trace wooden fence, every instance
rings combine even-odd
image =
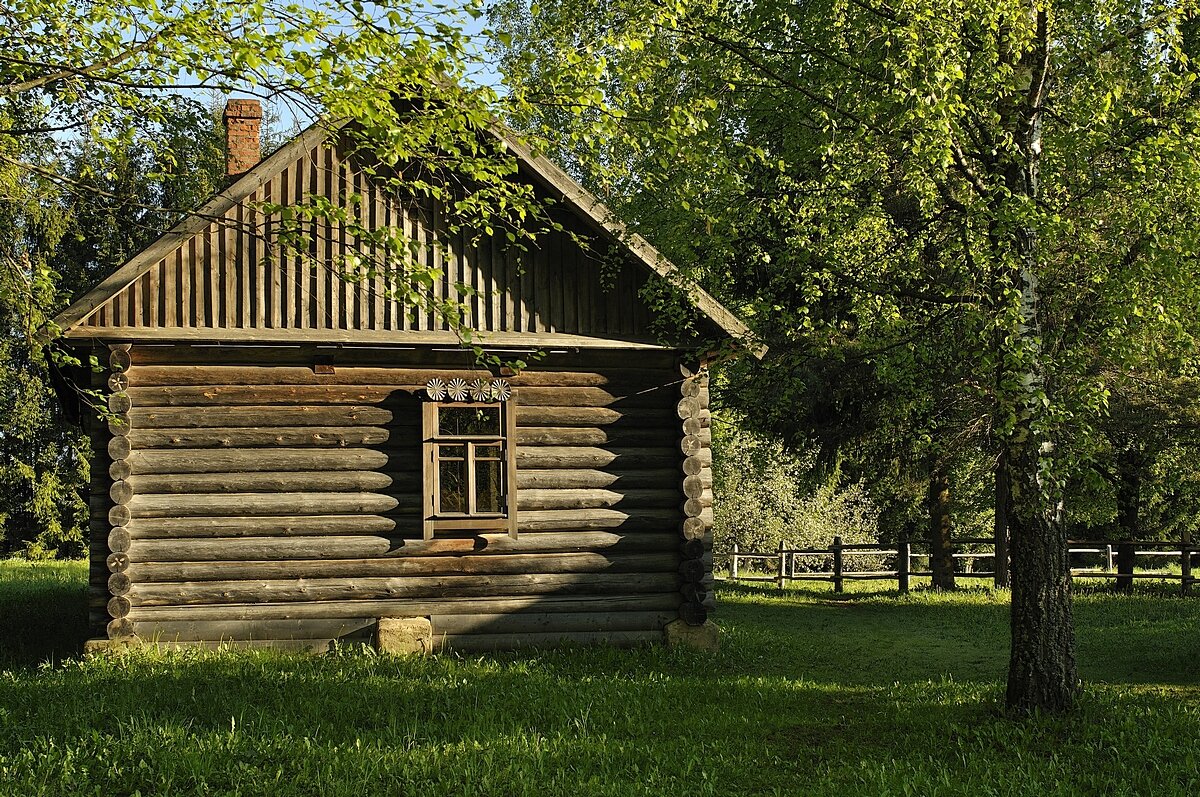
[[[834,537],[829,548],[788,548],[781,542],[777,550],[772,552],[741,551],[735,543],[728,556],[729,580],[745,582],[773,582],[781,590],[788,581],[832,581],[834,592],[842,592],[846,580],[895,580],[901,592],[909,592],[911,578],[934,576],[931,570],[913,568],[914,561],[929,561],[930,553],[913,553],[913,545],[926,547],[928,543],[864,544],[843,544],[841,537]],[[1196,578],[1192,576],[1193,558],[1200,549],[1189,542],[1133,541],[1069,541],[1068,554],[1072,556],[1100,555],[1100,567],[1071,567],[1071,577],[1115,579],[1118,586],[1130,586],[1135,579],[1154,579],[1180,582],[1181,595],[1187,596]],[[995,560],[994,539],[956,539],[955,545],[990,546],[992,551],[960,551],[952,554],[954,561]],[[1137,557],[1179,561],[1180,572],[1135,572],[1133,564]],[[993,563],[991,569],[981,570],[954,568],[954,579],[991,579],[1001,584]],[[867,556],[889,558],[895,569],[864,569],[854,564]],[[798,564],[804,557],[821,557],[824,570],[805,570]]]

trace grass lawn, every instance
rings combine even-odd
[[[0,563],[0,794],[105,795],[472,795],[1003,795],[1193,795],[1200,786],[1200,598],[1185,600],[1145,587],[1132,597],[1088,590],[1076,597],[1080,666],[1086,685],[1079,712],[1069,718],[1012,723],[998,715],[1007,653],[1007,596],[1003,593],[855,593],[837,599],[820,587],[792,592],[725,587],[718,619],[725,630],[724,649],[716,655],[650,649],[557,651],[471,658],[391,659],[356,652],[308,658],[269,653],[142,655],[79,662],[85,600],[83,566]]]

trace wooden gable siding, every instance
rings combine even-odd
[[[425,265],[444,269],[443,278],[432,288],[434,298],[456,297],[467,306],[471,327],[484,332],[560,333],[650,341],[649,311],[637,294],[648,276],[630,260],[606,278],[596,258],[571,239],[570,233],[585,234],[582,222],[563,213],[564,232],[548,232],[526,251],[520,251],[498,235],[470,246],[462,237],[447,236],[443,207],[432,201],[400,206],[331,148],[316,146],[292,161],[198,235],[194,235],[85,318],[78,333],[110,328],[221,329],[234,330],[451,331],[446,321],[430,311],[407,307],[388,290],[399,263],[386,263],[380,274],[341,273],[339,263],[347,252],[372,252],[337,224],[310,223],[309,259],[285,255],[276,244],[279,220],[256,209],[261,202],[301,203],[309,196],[322,197],[355,213],[369,225],[398,225],[421,246],[416,254]],[[473,295],[459,296],[453,287],[457,282],[474,288]],[[362,196],[361,206],[351,209],[347,196]]]
[[[519,539],[493,533],[421,540],[419,392],[430,375],[471,376],[469,356],[392,350],[348,352],[332,374],[314,374],[310,349],[133,346],[116,436],[98,436],[97,484],[93,488],[93,539],[109,541],[92,552],[95,622],[111,634],[186,645],[231,640],[312,647],[340,639],[366,638],[379,616],[430,616],[438,641],[463,650],[570,641],[642,642],[660,640],[663,625],[678,616],[681,603],[681,526],[688,522],[681,476],[691,474],[701,483],[702,521],[711,525],[711,458],[706,401],[695,403],[694,430],[703,450],[681,449],[680,378],[672,356],[660,352],[552,354],[512,379],[515,391]]]

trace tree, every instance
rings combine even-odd
[[[448,211],[447,236],[499,231],[520,245],[549,223],[530,187],[512,179],[516,163],[490,134],[495,94],[465,82],[468,45],[452,7],[396,0],[365,4],[352,0],[316,0],[300,4],[277,0],[38,0],[4,8],[0,45],[0,209],[8,222],[0,246],[0,297],[5,375],[34,376],[5,406],[6,474],[16,473],[62,497],[79,482],[50,489],[57,467],[83,461],[79,441],[52,445],[47,433],[27,439],[16,430],[56,429],[62,424],[48,380],[69,356],[46,343],[56,335],[51,318],[77,288],[128,255],[216,186],[204,164],[212,162],[212,147],[197,138],[210,93],[252,93],[271,100],[299,123],[318,123],[354,157],[379,165],[370,176],[404,199],[443,201]],[[314,267],[334,268],[349,280],[384,272],[395,276],[394,292],[461,322],[461,308],[433,300],[428,286],[446,277],[417,255],[401,227],[369,230],[355,218],[357,198],[348,195],[342,205],[308,201],[292,211],[275,246],[291,247]],[[309,258],[305,237],[314,219],[335,217],[353,233],[370,234],[381,261],[358,257],[331,264]],[[465,0],[457,18],[480,14],[477,0]],[[79,505],[69,501],[55,502],[34,488],[37,505]]]
[[[1012,532],[1012,643],[1006,703],[1016,713],[1069,709],[1077,683],[1064,516],[1064,486],[1086,464],[1109,391],[1104,376],[1088,365],[1098,343],[1115,363],[1136,362],[1138,329],[1175,327],[1195,312],[1199,284],[1194,267],[1200,206],[1195,72],[1180,37],[1190,20],[1191,4],[1167,2],[1145,10],[1141,2],[981,2],[824,0],[799,6],[770,0],[740,4],[709,3],[545,2],[533,14],[509,7],[495,17],[498,27],[513,21],[508,66],[517,123],[538,131],[617,206],[644,209],[652,239],[681,261],[700,264],[698,276],[751,319],[775,352],[787,353],[847,332],[883,343],[905,340],[899,330],[930,327],[929,341],[954,328],[966,378],[960,387],[987,401],[1002,511]],[[957,327],[929,323],[953,307]],[[891,210],[900,200],[913,221],[900,224]],[[821,312],[833,301],[843,306],[838,314]]]

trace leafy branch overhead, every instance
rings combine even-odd
[[[696,279],[751,322],[772,353],[761,366],[746,362],[733,400],[753,423],[804,443],[814,434],[873,469],[881,461],[942,486],[947,470],[995,472],[996,522],[1012,535],[1015,634],[1008,701],[1015,711],[1066,708],[1075,690],[1069,587],[1060,543],[1066,536],[1065,494],[1108,456],[1103,432],[1119,373],[1152,359],[1193,371],[1200,302],[1200,147],[1196,4],[1056,1],[820,0],[812,3],[626,2],[506,0],[492,12],[517,125],[549,141],[556,154],[678,262],[696,264]]]

